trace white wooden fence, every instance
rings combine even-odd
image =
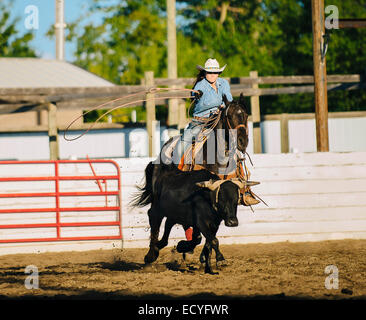
[[[248,207],[240,206],[238,212],[239,226],[235,228],[229,228],[222,225],[218,233],[219,242],[228,244],[241,243],[288,241],[310,241],[352,238],[366,238],[366,153],[301,153],[303,154],[251,155],[255,167],[249,167],[251,174],[251,180],[260,181],[260,185],[253,187],[253,191],[257,193],[268,205],[260,204],[253,207],[254,213]],[[130,211],[125,208],[123,218],[125,246],[130,247],[146,245],[147,208]],[[122,180],[125,199],[134,189],[134,184],[140,181],[142,176],[141,168],[149,162],[141,159],[137,162],[133,159],[122,162]],[[175,244],[178,239],[184,237],[183,227],[177,226],[172,232],[170,244]]]
[[[110,158],[147,157],[149,153],[147,128],[130,128],[126,127],[116,128],[113,123],[110,128],[92,130],[81,138],[73,141],[66,141],[63,136],[63,131],[59,131],[59,147],[60,159],[83,158],[87,155],[91,158]],[[286,116],[288,124],[286,136],[289,140],[285,143],[287,151],[282,150],[283,129],[281,129],[281,118],[283,121],[283,115],[267,115],[261,123],[261,136],[262,152],[269,154],[289,153],[316,152],[316,135],[314,114],[292,114]],[[366,112],[346,112],[342,113],[329,113],[329,143],[331,152],[366,152]],[[14,132],[1,132],[2,128],[0,126],[0,160],[50,160],[48,131],[36,132]],[[169,138],[168,129],[157,122],[155,136],[155,148],[158,152]],[[254,148],[253,123],[249,120],[249,137],[248,152],[253,153]],[[85,131],[71,131],[66,134],[69,139],[80,135]],[[103,124],[104,128],[109,124]]]
[[[238,211],[239,227],[229,228],[222,225],[218,233],[218,238],[221,244],[248,243],[260,243],[284,241],[314,241],[353,238],[358,239],[366,238],[366,152],[352,152],[350,153],[309,153],[287,154],[261,154],[251,155],[255,167],[247,166],[251,172],[251,180],[260,181],[260,185],[253,187],[253,191],[263,198],[269,207],[262,204],[253,207],[254,213],[247,207],[240,206]],[[27,252],[86,250],[101,248],[109,249],[116,248],[148,247],[150,231],[146,212],[148,208],[130,209],[127,204],[136,190],[135,185],[143,182],[144,168],[151,159],[147,158],[116,159],[121,169],[122,195],[122,241],[81,241],[50,243],[1,244],[0,254]],[[181,226],[176,225],[172,230],[169,246],[175,245],[179,240],[184,238],[184,232]],[[23,185],[19,184],[12,189],[21,190]],[[32,174],[39,174],[37,167]]]

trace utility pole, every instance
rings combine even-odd
[[[177,58],[176,23],[176,0],[167,0],[167,38],[168,46],[167,50],[168,78],[171,79],[177,79]],[[168,119],[168,123],[170,127],[177,127],[179,120],[178,99],[169,99]],[[176,134],[175,130],[172,130],[171,135],[175,135]],[[176,86],[169,86],[173,88]]]
[[[312,18],[313,40],[313,57],[314,79],[315,109],[316,127],[317,149],[318,152],[329,152],[328,122],[328,112],[327,89],[326,61],[324,49],[325,22],[324,13],[324,0],[312,0]]]
[[[261,120],[260,115],[260,111],[259,96],[251,96],[250,98],[253,129],[253,145],[254,153],[262,153],[261,133],[260,120]],[[258,72],[256,71],[250,71],[250,78],[257,79],[258,77]],[[257,89],[259,88],[258,83],[253,83],[252,86],[253,89]]]
[[[148,136],[149,152],[149,157],[153,157],[156,156],[155,144],[156,132],[156,118],[155,99],[155,95],[152,93],[148,93],[146,96],[146,104],[145,102],[146,110],[146,120]],[[145,78],[144,82],[146,87],[154,87],[154,75],[153,71],[145,71]]]
[[[57,108],[55,104],[49,102],[48,107],[48,128],[49,144],[50,156],[50,160],[58,160],[59,158],[59,143],[58,139],[57,118]]]
[[[64,60],[64,51],[65,53],[64,46],[64,29],[66,25],[64,21],[64,0],[55,0],[55,25],[56,49],[56,59],[59,60]]]

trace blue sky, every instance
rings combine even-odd
[[[33,40],[30,44],[39,57],[47,59],[55,59],[55,39],[47,37],[46,33],[55,22],[55,0],[0,0],[10,3],[11,13],[11,20],[12,20],[18,17],[17,29],[21,35],[29,31],[25,26],[25,21],[30,14],[25,12],[25,10],[28,6],[32,5],[38,7],[38,12],[39,28],[36,30],[32,30],[35,36]],[[82,24],[87,24],[91,22],[98,25],[103,20],[103,14],[99,13],[90,14],[89,10],[90,6],[95,0],[64,0],[64,15],[65,23],[72,22],[82,16],[84,17]],[[76,43],[65,42],[65,59],[70,62],[74,61],[73,53],[76,47]],[[99,0],[99,3],[104,4],[111,4],[122,1],[124,0]],[[177,24],[183,24],[182,20],[178,15],[177,20]],[[177,8],[182,6],[182,4],[177,3]]]
[[[33,41],[31,42],[31,46],[35,49],[38,55],[43,58],[51,59],[55,59],[55,40],[50,38],[45,35],[55,21],[55,0],[13,0],[11,7],[11,18],[20,17],[19,21],[17,24],[17,30],[22,34],[27,32],[24,22],[28,15],[25,12],[25,8],[30,5],[35,5],[38,9],[39,17],[39,26],[38,30],[32,30],[35,36]],[[66,24],[77,19],[81,15],[85,15],[88,10],[88,4],[92,2],[92,0],[64,0],[65,4],[65,20]],[[65,43],[65,59],[70,62],[74,61],[73,52],[75,49],[75,43]],[[103,17],[100,16],[95,16],[91,18],[97,22]]]

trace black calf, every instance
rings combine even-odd
[[[213,248],[216,253],[217,262],[225,259],[219,250],[219,244],[216,234],[220,224],[223,219],[226,226],[233,227],[239,225],[236,215],[239,198],[239,190],[245,186],[245,182],[237,180],[221,180],[215,175],[205,170],[186,172],[182,172],[173,167],[166,168],[152,186],[148,185],[152,178],[148,176],[153,170],[154,164],[150,163],[145,171],[147,184],[140,189],[141,193],[131,205],[136,206],[145,206],[150,199],[152,205],[148,212],[149,222],[151,228],[150,247],[149,251],[145,257],[145,263],[151,263],[159,257],[159,250],[168,245],[168,238],[172,227],[176,224],[180,224],[186,228],[193,226],[193,241],[179,241],[177,248],[178,252],[187,252],[192,250],[201,242],[200,233],[204,235],[206,241],[200,258],[201,262],[205,262],[205,272],[213,274],[210,260]],[[165,230],[162,239],[158,241],[158,237],[161,221],[166,216]]]

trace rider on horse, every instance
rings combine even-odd
[[[197,67],[200,71],[195,82],[193,89],[200,92],[200,94],[196,94],[192,120],[185,131],[185,140],[188,133],[188,141],[190,141],[191,136],[197,136],[201,129],[202,129],[201,124],[220,109],[225,107],[223,100],[223,95],[226,95],[227,99],[230,103],[233,99],[230,90],[229,82],[226,79],[218,77],[226,67],[226,65],[220,68],[218,61],[215,59],[208,59],[203,67],[199,65]],[[248,187],[243,197],[243,204],[247,206],[258,204],[260,201],[254,198],[250,188]]]

